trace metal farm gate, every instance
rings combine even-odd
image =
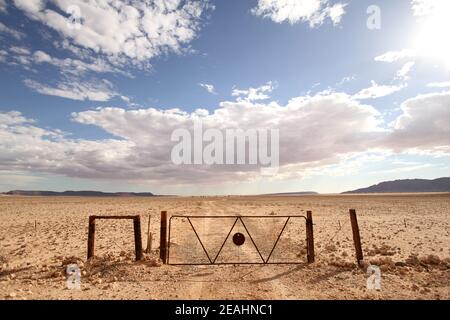
[[[304,264],[306,261],[294,261],[283,259],[288,257],[286,253],[290,251],[296,257],[306,256],[308,263],[314,262],[314,247],[312,213],[308,211],[306,216],[299,215],[273,216],[242,216],[238,215],[208,216],[198,216],[172,215],[168,222],[168,240],[165,244],[165,230],[162,232],[161,257],[165,263],[172,265],[225,265],[248,264]],[[166,229],[165,224],[166,217],[162,217],[162,229]],[[278,252],[278,259],[273,258],[275,250]],[[208,226],[206,231],[199,226]],[[235,258],[237,251],[240,259]],[[178,223],[178,229],[173,226]],[[182,246],[178,241],[183,242]]]
[[[167,211],[161,211],[160,245],[159,250],[161,260],[164,264],[177,265],[225,265],[248,264],[303,264],[305,261],[275,260],[274,253],[278,248],[278,254],[282,257],[286,256],[286,252],[293,251],[295,258],[306,254],[307,262],[311,263],[315,261],[312,212],[308,210],[306,217],[301,215],[269,216],[243,216],[239,215],[207,216],[193,216],[173,215],[167,221]],[[143,259],[140,215],[130,216],[98,216],[94,215],[89,217],[87,259],[93,258],[94,254],[96,223],[96,219],[111,219],[118,220],[128,219],[133,220],[136,261]],[[363,252],[357,218],[355,209],[349,209],[356,260],[359,266],[363,266]],[[229,256],[223,254],[227,245],[233,249],[246,247],[255,249],[256,260],[251,261],[248,251],[244,250],[240,252],[244,258],[233,261]],[[208,223],[206,233],[200,231],[197,221],[219,221],[216,225]],[[173,223],[179,219],[188,227],[180,232],[175,232]],[[200,246],[202,255],[200,260],[195,261],[195,255],[191,254],[195,246]],[[172,252],[179,250],[178,256],[192,258],[194,261],[174,261],[177,255]],[[184,252],[177,249],[183,246],[175,241],[186,240]],[[304,221],[305,224],[292,225],[293,221]],[[302,232],[298,232],[304,226],[306,238],[302,238]],[[216,245],[217,249],[211,248],[210,238],[215,238],[211,245]],[[149,226],[148,241],[151,241],[150,224],[149,217]],[[255,232],[260,234],[259,240],[255,236]],[[261,242],[261,233],[265,242]],[[147,246],[151,251],[151,246],[147,242]],[[254,221],[259,221],[259,225]],[[278,220],[278,229],[276,220]]]

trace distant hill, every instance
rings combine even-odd
[[[305,192],[293,192],[279,193],[263,194],[263,196],[292,196],[309,195],[315,195],[319,194],[317,192],[307,191]]]
[[[97,197],[150,197],[155,195],[148,192],[139,193],[129,192],[122,192],[112,193],[96,191],[66,191],[62,192],[46,191],[32,191],[16,190],[12,190],[14,191],[5,192],[1,194],[8,195],[31,196],[74,196]]]
[[[378,184],[372,186],[351,191],[343,192],[343,194],[368,193],[403,193],[426,192],[450,192],[450,178],[448,177],[431,180],[423,179],[410,179],[390,181],[382,182]]]

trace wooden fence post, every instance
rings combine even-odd
[[[90,216],[89,218],[88,237],[88,252],[87,257],[88,259],[94,256],[95,238],[95,216]]]
[[[136,261],[142,260],[143,255],[142,250],[142,245],[141,228],[140,217],[138,214],[133,220],[134,229],[135,245],[135,249]]]
[[[152,247],[152,234],[150,230],[151,226],[151,214],[149,214],[148,217],[148,223],[147,240],[147,244],[146,251],[147,253],[151,253]]]
[[[308,263],[312,263],[315,261],[314,244],[313,228],[312,211],[307,211],[306,229],[307,239],[307,259]]]
[[[363,258],[363,251],[362,251],[360,235],[359,228],[357,220],[356,210],[355,209],[351,209],[349,210],[351,223],[352,228],[353,238],[355,249],[357,262],[359,266],[362,266]]]
[[[166,255],[167,251],[167,211],[161,211],[161,218],[160,239],[160,257],[164,265],[165,263],[166,265],[167,257]]]

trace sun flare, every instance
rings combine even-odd
[[[434,59],[444,63],[450,67],[450,43],[449,39],[450,25],[450,1],[438,1],[432,9],[420,19],[418,31],[415,36],[415,48],[418,55]]]

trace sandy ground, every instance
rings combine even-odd
[[[111,198],[44,197],[0,197],[0,299],[450,299],[450,194],[404,195],[267,197]],[[191,222],[211,259],[224,263],[258,262],[267,258],[287,219],[277,217],[287,215],[306,216],[306,210],[313,210],[316,263],[306,264],[305,222],[303,218],[292,218],[287,224],[270,258],[270,262],[297,262],[299,265],[162,265],[158,259],[160,210],[167,210],[169,215],[242,216],[264,215],[271,218],[242,218],[245,227],[239,219],[219,255],[219,249],[236,219],[192,218]],[[132,221],[97,221],[95,257],[86,262],[88,216],[99,215],[141,215],[143,246],[146,247],[148,218],[151,214],[151,232],[153,236],[153,252],[145,255],[144,261],[134,262],[134,242]],[[170,263],[203,263],[209,261],[187,218],[173,218],[171,228]],[[366,266],[370,263],[381,268],[381,290],[368,290],[366,269],[356,267],[348,209],[357,209]],[[81,269],[81,290],[68,290],[66,282],[66,265],[77,262]],[[243,246],[235,246],[230,238],[238,231],[247,236]]]

